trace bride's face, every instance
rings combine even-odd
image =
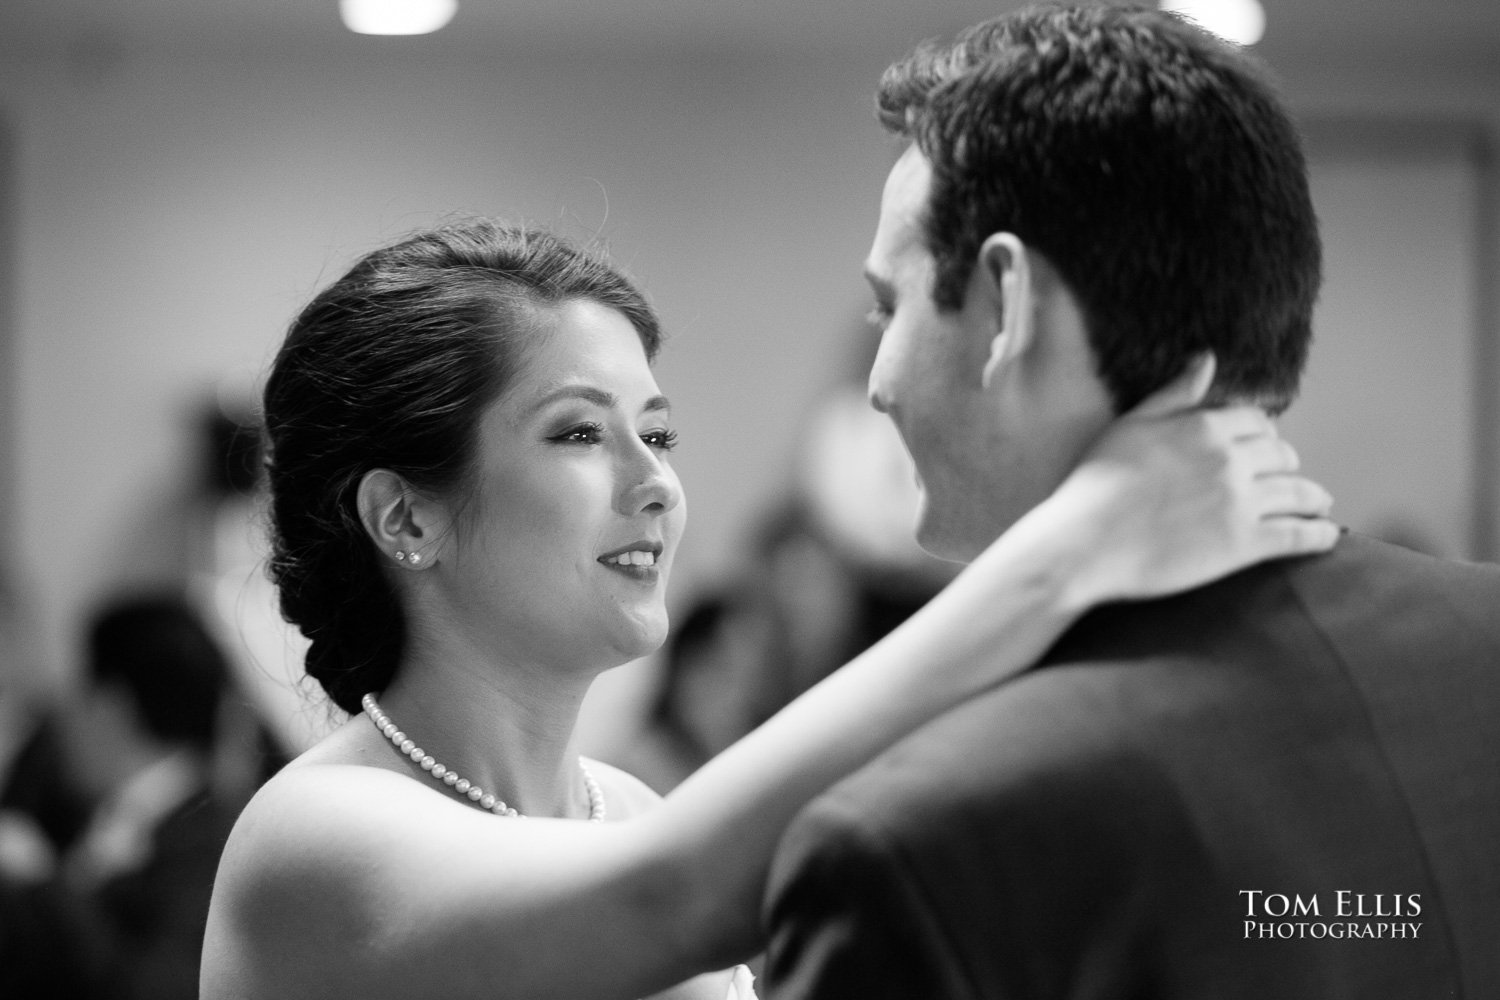
[[[680,484],[667,459],[674,440],[667,401],[658,390],[637,332],[622,314],[590,301],[575,301],[545,312],[541,333],[523,350],[521,368],[499,400],[483,416],[478,435],[473,486],[455,520],[455,535],[442,560],[449,603],[483,643],[518,662],[604,669],[657,649],[666,636],[665,586],[686,516]]]

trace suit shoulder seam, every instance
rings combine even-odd
[[[1346,659],[1339,647],[1308,606],[1301,591],[1283,567],[1280,575],[1296,606],[1338,667],[1342,680],[1354,694],[1362,720],[1385,772],[1399,793],[1401,807],[1420,852],[1422,865],[1429,881],[1438,897],[1439,908],[1443,915],[1443,932],[1460,990],[1460,1000],[1467,995],[1464,972],[1440,883],[1437,878],[1430,850],[1414,814],[1408,793],[1388,755],[1384,742],[1380,737],[1368,704],[1353,676]]]

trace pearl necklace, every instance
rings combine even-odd
[[[363,696],[362,705],[369,718],[400,752],[417,764],[434,779],[463,795],[483,809],[502,816],[521,817],[519,812],[494,795],[486,792],[479,787],[438,762],[401,731],[379,706],[373,692]],[[606,807],[602,790],[580,756],[578,763],[589,799],[589,822],[604,822]]]

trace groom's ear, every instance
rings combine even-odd
[[[968,294],[980,297],[975,305],[982,309],[992,331],[988,356],[981,375],[982,387],[989,388],[997,376],[1027,352],[1035,338],[1035,289],[1029,251],[1021,239],[1009,231],[989,235],[981,246]]]

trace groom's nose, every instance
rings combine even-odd
[[[869,402],[874,409],[881,413],[888,413],[890,405],[890,391],[889,380],[885,373],[888,369],[888,365],[884,363],[882,354],[877,354],[868,379],[867,391]]]

